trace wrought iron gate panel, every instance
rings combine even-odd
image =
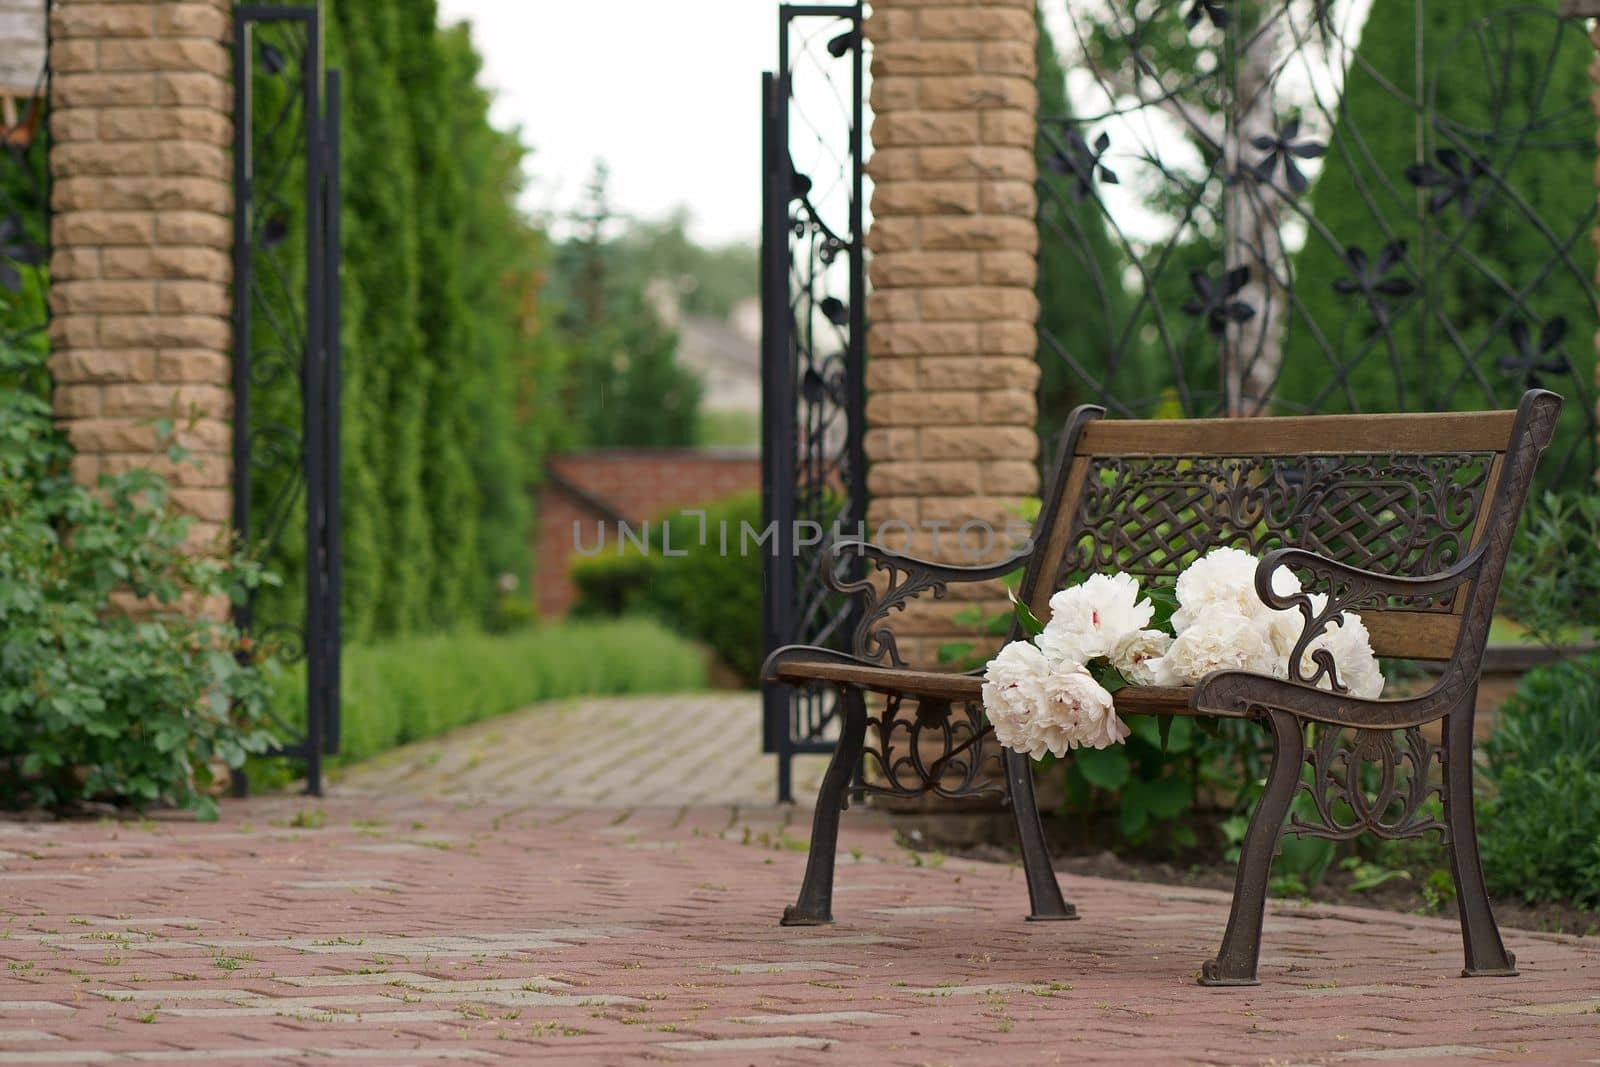
[[[241,6],[234,10],[235,103],[234,356],[233,527],[247,548],[275,571],[304,575],[304,587],[253,595],[235,610],[236,622],[269,654],[287,665],[304,664],[307,719],[302,725],[274,709],[274,727],[285,741],[275,754],[305,760],[308,792],[321,793],[322,756],[337,753],[339,740],[340,532],[339,71],[323,71],[321,13],[318,7]]]
[[[1541,482],[1580,485],[1595,466],[1593,341],[1597,307],[1593,253],[1595,126],[1585,69],[1594,57],[1582,23],[1543,6],[1497,0],[1450,4],[1380,0],[1362,25],[1359,4],[1321,0],[1104,0],[1096,5],[1050,0],[1043,7],[1066,71],[1067,112],[1042,115],[1039,136],[1042,283],[1048,289],[1039,357],[1056,383],[1051,414],[1081,400],[1103,403],[1119,416],[1210,415],[1366,410],[1457,410],[1512,406],[1527,386],[1541,383],[1568,395],[1557,443],[1541,469]]]
[[[775,540],[764,560],[764,649],[796,643],[845,648],[854,606],[825,584],[826,542],[837,536],[864,536],[866,498],[862,444],[864,389],[863,131],[865,70],[862,4],[784,5],[779,8],[779,69],[763,77],[764,133],[763,312],[763,518]],[[764,694],[764,749],[779,756],[778,799],[792,800],[791,761],[794,754],[832,751],[837,728],[835,701],[830,690],[768,687]]]

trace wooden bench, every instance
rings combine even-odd
[[[979,676],[907,669],[898,652],[888,616],[921,594],[944,597],[951,583],[992,581],[1023,569],[1020,597],[1044,620],[1050,597],[1068,575],[1123,570],[1149,582],[1170,582],[1194,557],[1221,545],[1263,554],[1256,589],[1274,608],[1298,608],[1307,621],[1289,680],[1222,670],[1187,688],[1125,688],[1115,695],[1119,713],[1226,717],[1264,722],[1270,732],[1273,765],[1242,846],[1231,910],[1220,951],[1200,972],[1204,985],[1254,985],[1269,874],[1281,833],[1345,840],[1366,833],[1393,840],[1439,830],[1450,852],[1469,976],[1516,974],[1492,915],[1480,867],[1473,811],[1472,751],[1475,692],[1502,572],[1538,458],[1550,441],[1562,400],[1535,389],[1513,411],[1209,420],[1113,421],[1087,406],[1071,415],[1036,536],[1022,552],[990,566],[961,567],[921,561],[859,541],[836,546],[874,563],[880,575],[836,583],[862,600],[852,653],[796,645],[773,652],[763,670],[768,683],[839,687],[843,730],[817,799],[808,864],[798,901],[783,914],[786,926],[829,923],[838,820],[851,794],[969,796],[997,788],[989,771],[1000,759],[1019,833],[1033,920],[1075,919],[1050,868],[1028,758],[987,743]],[[1436,683],[1416,695],[1370,701],[1315,687],[1325,667],[1306,678],[1298,653],[1344,609],[1361,613],[1378,656],[1442,663]],[[1301,578],[1307,593],[1282,598],[1271,591],[1270,576],[1284,566]],[[1316,815],[1286,823],[1296,795],[1304,790]],[[869,691],[874,694],[874,744],[866,745]],[[1425,802],[1441,795],[1442,819]],[[1329,597],[1320,612],[1307,594]]]

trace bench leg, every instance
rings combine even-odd
[[[1046,848],[1041,818],[1036,801],[1031,761],[1026,754],[1007,749],[1004,754],[1012,809],[1016,821],[1030,901],[1029,921],[1054,921],[1073,920],[1079,917],[1075,907],[1064,900]]]
[[[1256,975],[1269,877],[1282,828],[1300,784],[1304,750],[1300,722],[1288,712],[1273,709],[1269,713],[1274,742],[1273,760],[1266,787],[1257,805],[1241,849],[1229,919],[1218,956],[1203,965],[1199,984],[1210,986],[1242,986],[1259,984]]]
[[[1473,802],[1472,775],[1472,710],[1476,697],[1475,688],[1464,701],[1464,709],[1449,716],[1445,723],[1444,802],[1451,870],[1455,885],[1465,952],[1464,977],[1517,976],[1515,956],[1504,947],[1488,898],[1479,857]]]
[[[863,754],[866,723],[865,699],[861,690],[843,686],[840,697],[845,714],[841,735],[820,788],[813,819],[813,827],[804,879],[797,902],[785,909],[781,922],[783,926],[811,926],[832,924],[831,901],[840,815],[848,803],[848,791]]]

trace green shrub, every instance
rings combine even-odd
[[[760,495],[752,493],[732,497],[706,508],[703,528],[699,514],[677,513],[649,526],[649,552],[615,546],[574,566],[573,578],[580,595],[574,613],[581,617],[611,617],[634,614],[651,616],[706,644],[749,686],[756,683],[761,662],[762,553],[768,548],[745,540],[743,530],[759,531],[761,523]]]
[[[263,726],[264,686],[232,625],[181,614],[173,608],[183,594],[210,598],[262,582],[261,571],[241,558],[213,559],[192,554],[184,547],[188,522],[169,511],[166,483],[146,471],[102,478],[96,493],[74,484],[67,468],[68,449],[51,428],[49,403],[24,389],[0,388],[0,804],[58,807],[91,800],[143,806],[165,803],[188,805],[203,817],[215,817],[215,804],[207,794],[216,760],[235,768],[273,743]],[[132,619],[111,605],[118,591],[145,598],[153,610]],[[26,358],[10,349],[8,362]]]
[[[1531,671],[1501,710],[1497,729],[1484,746],[1483,795],[1478,816],[1485,873],[1493,892],[1536,901],[1565,900],[1588,908],[1600,904],[1600,806],[1594,802],[1600,795],[1600,656]]]
[[[702,652],[648,620],[576,622],[530,628],[504,635],[465,632],[399,639],[377,644],[346,647],[342,659],[342,762],[359,761],[388,749],[547,700],[581,696],[665,693],[697,690],[706,683]],[[296,670],[276,686],[277,704],[291,721],[304,721],[304,675]]]
[[[1521,625],[1536,640],[1551,646],[1594,639],[1600,624],[1600,492],[1590,489],[1580,492],[1548,492],[1529,502],[1507,564],[1498,604],[1499,612]]]

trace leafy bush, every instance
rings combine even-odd
[[[145,806],[162,803],[187,805],[203,817],[215,817],[215,804],[207,794],[216,761],[235,768],[273,742],[263,725],[264,685],[232,625],[175,611],[180,599],[218,597],[264,581],[262,571],[240,558],[213,559],[186,550],[187,521],[169,511],[166,483],[147,471],[102,478],[97,493],[75,485],[68,470],[69,450],[52,429],[48,402],[21,387],[0,389],[0,804],[57,807],[93,800]],[[112,603],[116,593],[136,595],[146,610],[131,618]],[[4,369],[19,378],[35,357],[10,349]]]
[[[1594,800],[1600,793],[1600,657],[1538,669],[1526,675],[1513,696],[1502,706],[1497,730],[1484,745],[1483,793],[1479,821],[1485,874],[1493,891],[1534,901],[1567,900],[1581,906],[1600,906],[1600,807]]]
[[[1600,627],[1600,512],[1600,492],[1591,490],[1582,492],[1549,492],[1529,503],[1508,562],[1498,605],[1500,611],[1525,627],[1535,639],[1550,646],[1593,638]]]
[[[759,495],[745,493],[706,508],[703,528],[698,514],[676,514],[650,525],[649,551],[609,551],[578,563],[572,573],[579,592],[576,616],[611,617],[638,613],[654,617],[705,643],[748,684],[756,683],[761,661],[762,548],[742,537],[744,526],[758,532],[761,520]],[[665,529],[664,539],[655,536]]]
[[[499,636],[466,631],[346,647],[342,660],[342,761],[354,762],[390,748],[430,737],[542,701],[577,696],[665,693],[697,690],[705,684],[703,654],[696,648],[647,619],[546,625]],[[277,688],[275,705],[291,720],[304,721],[304,675],[300,670],[284,676]]]

